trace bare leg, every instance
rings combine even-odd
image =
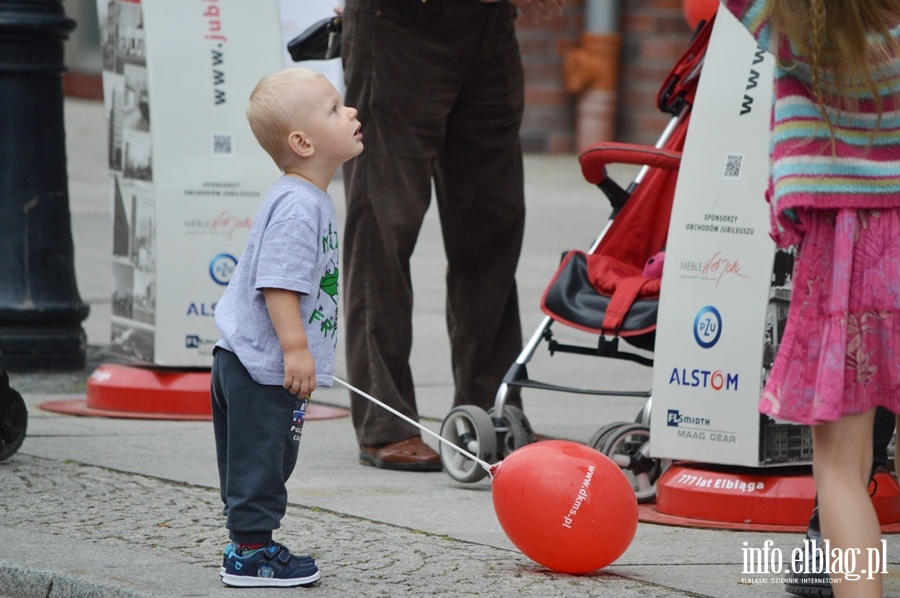
[[[842,555],[849,549],[858,549],[856,574],[866,565],[867,548],[880,548],[881,533],[876,514],[868,493],[868,488],[872,459],[872,436],[875,408],[861,414],[844,416],[839,421],[820,424],[813,427],[813,468],[819,503],[819,511],[823,536],[829,540],[831,552],[839,548]],[[832,572],[834,595],[838,597],[851,596],[855,598],[882,597],[882,580],[880,574],[869,580],[865,574],[852,581]]]

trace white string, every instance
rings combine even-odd
[[[336,377],[333,377],[334,381],[340,384],[404,420],[430,435],[439,441],[477,463],[493,477],[491,465],[475,456],[415,421],[392,408],[368,394],[356,388],[344,381]]]

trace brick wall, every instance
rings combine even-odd
[[[620,22],[621,48],[617,97],[617,113],[614,139],[618,141],[653,144],[659,136],[669,117],[659,112],[656,106],[656,94],[671,68],[687,47],[691,33],[682,15],[682,0],[620,0]],[[566,51],[578,45],[583,25],[584,0],[567,0],[562,18],[533,24],[523,17],[517,23],[520,46],[526,75],[526,107],[522,130],[523,145],[527,152],[575,152],[576,108],[577,99],[566,91],[563,79],[563,64]]]
[[[621,141],[640,143],[654,143],[671,117],[657,110],[656,103],[658,91],[674,65],[688,47],[692,33],[682,15],[682,0],[627,0],[622,3],[620,27],[622,32],[622,51],[617,130]]]
[[[583,5],[581,0],[569,0],[561,18],[534,23],[520,15],[517,21],[517,32],[526,78],[525,107],[521,136],[524,150],[528,152],[569,152],[573,150],[574,140],[575,99],[566,91],[563,80],[563,63],[565,52],[577,45],[583,25]]]
[[[691,34],[682,16],[682,0],[618,0],[620,9],[621,52],[614,141],[653,144],[660,135],[668,119],[655,108],[657,91],[673,65],[687,47]],[[563,63],[566,52],[578,45],[583,27],[584,0],[566,0],[563,17],[533,24],[528,19],[520,17],[517,24],[518,34],[526,78],[526,106],[521,135],[526,152],[559,153],[576,151],[576,112],[577,98],[567,92],[563,79]],[[69,72],[64,79],[66,95],[95,98],[103,98],[100,75]]]

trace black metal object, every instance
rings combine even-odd
[[[66,17],[60,0],[0,0],[0,367],[10,371],[68,370],[84,368],[86,337],[80,324],[88,316],[89,306],[80,299],[75,279],[73,243],[69,208],[63,106],[64,41],[75,26],[75,21]]]
[[[27,411],[25,402],[19,393],[10,387],[8,374],[0,368],[0,461],[4,461],[13,455],[21,446],[25,438],[27,427]]]
[[[342,41],[342,17],[338,16],[323,19],[313,24],[303,32],[288,42],[287,49],[293,61],[297,62],[309,60],[327,60],[340,57]]]

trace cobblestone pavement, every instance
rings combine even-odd
[[[487,596],[536,598],[598,596],[623,597],[785,598],[777,576],[746,581],[742,572],[742,546],[758,547],[771,540],[786,555],[797,546],[801,534],[695,529],[641,523],[629,551],[602,572],[584,576],[559,575],[539,567],[512,547],[497,523],[486,485],[463,488],[443,474],[425,477],[361,468],[356,459],[357,443],[349,420],[322,421],[304,432],[304,461],[289,483],[292,502],[277,538],[295,549],[312,551],[323,570],[323,580],[311,589],[234,590],[223,587],[216,574],[226,537],[215,477],[215,458],[209,425],[62,416],[38,409],[43,401],[84,397],[86,377],[100,364],[112,361],[102,346],[109,342],[112,294],[109,257],[113,227],[110,216],[104,105],[100,102],[66,100],[69,184],[77,276],[82,296],[92,307],[84,326],[88,339],[88,364],[82,372],[16,376],[14,384],[30,405],[28,437],[20,452],[0,466],[0,598],[91,598],[312,596],[326,597]],[[538,302],[558,265],[560,251],[589,245],[608,218],[609,207],[593,185],[586,185],[575,156],[525,156],[529,219],[517,280],[526,328],[544,319]],[[451,403],[453,383],[443,309],[445,262],[438,219],[430,209],[411,265],[417,285],[416,346],[410,365],[416,373],[418,410],[432,428],[443,420]],[[604,421],[631,421],[644,401],[567,396],[564,405],[535,390],[527,398],[529,416],[543,434],[585,442]],[[583,387],[648,388],[650,372],[635,364],[594,364],[535,355],[533,372],[552,371],[553,379]],[[887,596],[900,596],[900,536],[888,535],[889,574],[885,578]],[[349,408],[347,393],[333,393],[331,406]],[[610,172],[614,180],[631,181],[634,172]],[[344,196],[339,179],[331,189],[335,199]],[[540,504],[535,504],[535,518],[543,515]]]
[[[476,596],[486,592],[506,596],[688,596],[692,594],[603,573],[578,577],[554,574],[536,567],[521,555],[511,551],[498,554],[498,549],[297,505],[290,505],[280,540],[293,548],[311,551],[322,567],[321,596]],[[19,455],[0,465],[0,509],[5,527],[26,531],[38,525],[42,532],[113,548],[132,549],[138,546],[167,560],[202,566],[203,579],[197,579],[197,595],[214,595],[221,586],[215,577],[223,544],[220,496],[215,490],[61,460]]]

